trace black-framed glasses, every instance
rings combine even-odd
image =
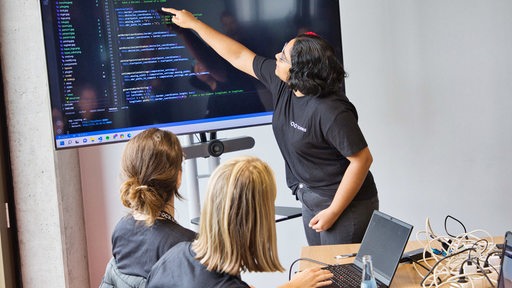
[[[288,43],[289,42],[286,42],[283,47],[281,52],[278,58],[279,60],[280,61],[284,63],[291,64],[289,60],[287,59],[286,59],[285,55],[284,51],[285,53],[285,48]]]

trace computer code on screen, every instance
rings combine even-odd
[[[188,123],[216,121],[220,119],[242,118],[257,115],[269,115],[272,111],[272,94],[255,79],[237,70],[223,59],[191,30],[180,28],[172,23],[171,16],[161,12],[161,7],[172,7],[189,10],[199,19],[240,42],[260,55],[271,58],[282,49],[282,44],[304,30],[315,30],[322,33],[341,50],[341,36],[338,2],[334,1],[301,1],[297,0],[280,2],[269,0],[245,1],[195,0],[166,1],[162,0],[54,1],[42,0],[41,4],[55,139],[65,139],[73,135],[81,136],[104,131],[127,131],[131,129],[162,125],[177,126]]]

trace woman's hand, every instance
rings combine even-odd
[[[330,207],[321,211],[312,218],[308,226],[317,232],[323,232],[329,229],[335,223],[339,216],[339,214],[335,212],[333,208]]]
[[[317,232],[322,232],[330,229],[343,212],[349,205],[351,203],[358,192],[367,175],[373,159],[373,158],[367,146],[360,151],[346,158],[351,162],[345,172],[339,185],[331,205],[327,208],[321,211],[310,220],[309,227],[310,227]]]
[[[179,10],[172,8],[162,8],[162,11],[173,14],[172,18],[172,22],[180,27],[185,28],[193,28],[193,24],[199,21],[193,14],[188,11],[184,10]]]
[[[317,267],[313,268],[306,269],[294,275],[291,280],[287,285],[281,287],[294,288],[304,288],[321,287],[326,286],[332,284],[331,278],[333,277],[333,274],[327,270],[322,269]]]

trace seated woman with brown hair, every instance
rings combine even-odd
[[[145,287],[147,277],[152,266],[172,247],[181,241],[191,241],[196,238],[196,233],[183,227],[174,220],[174,198],[183,199],[178,190],[181,183],[183,152],[178,138],[172,132],[151,128],[137,135],[128,142],[123,153],[121,166],[122,174],[125,179],[120,190],[122,204],[130,209],[130,214],[122,218],[117,224],[112,236],[112,252],[113,256],[107,266],[100,288],[115,287]]]
[[[171,249],[153,266],[148,279],[148,287],[184,288],[191,287],[250,287],[240,277],[240,272],[266,272],[285,271],[279,261],[276,242],[275,211],[276,186],[273,172],[266,163],[254,157],[239,157],[220,165],[213,173],[210,179],[201,214],[198,238],[194,241],[180,243]],[[296,274],[292,280],[279,287],[319,287],[331,284],[332,273],[318,268],[312,268]]]

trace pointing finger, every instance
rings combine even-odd
[[[173,8],[166,8],[162,7],[162,11],[174,14],[175,14],[180,10],[177,10]]]

